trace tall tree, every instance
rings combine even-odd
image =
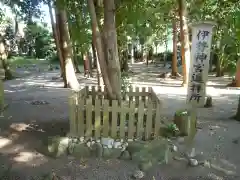
[[[180,30],[181,46],[181,53],[182,63],[183,81],[183,85],[187,85],[185,84],[188,83],[189,70],[190,62],[190,49],[189,38],[189,34],[187,20],[187,12],[186,1],[184,0],[178,0],[178,4],[179,6],[178,11],[179,9],[180,26]]]
[[[67,87],[67,83],[65,71],[64,65],[64,61],[62,51],[60,44],[59,32],[58,23],[59,20],[57,16],[56,15],[56,9],[55,12],[55,17],[56,23],[54,23],[54,17],[53,15],[51,2],[50,0],[48,2],[49,13],[51,22],[52,30],[56,46],[58,56],[60,63],[61,71],[61,75],[63,78],[64,83],[64,87]]]
[[[115,1],[113,0],[103,0],[104,8],[104,26],[103,30],[104,34],[104,39],[106,47],[104,48],[106,48],[105,53],[106,51],[105,57],[107,60],[108,70],[108,74],[109,78],[112,88],[113,93],[116,99],[120,99],[121,97],[121,84],[120,79],[121,75],[119,59],[118,50],[117,38],[117,34],[115,24]]]
[[[7,61],[8,55],[8,50],[6,42],[4,37],[2,36],[0,36],[0,58],[1,68],[2,66],[5,72],[5,79],[9,80],[13,78],[12,72],[11,72],[8,60]]]
[[[60,43],[62,50],[62,54],[63,54],[66,77],[67,84],[71,89],[78,90],[79,88],[79,84],[76,76],[74,67],[73,62],[73,56],[72,45],[70,39],[69,31],[68,27],[66,10],[58,4],[56,10],[57,8],[56,14],[58,14],[59,20],[58,27],[59,25],[59,31]]]
[[[104,50],[102,45],[103,45],[101,33],[99,28],[96,14],[95,7],[93,0],[88,0],[88,5],[91,18],[92,26],[92,32],[94,43],[96,46],[97,55],[99,62],[102,75],[104,83],[106,87],[106,89],[110,98],[114,99],[117,97],[113,94],[113,90],[109,79],[107,68],[107,64],[105,60]]]

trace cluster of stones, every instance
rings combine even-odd
[[[125,150],[128,145],[128,142],[123,140],[124,139],[115,140],[111,138],[105,138],[97,139],[89,138],[87,139],[83,137],[78,138],[74,137],[63,137],[56,136],[49,138],[47,144],[47,150],[49,155],[56,157],[60,156],[67,153],[67,154],[79,157],[90,157],[88,156],[95,157],[93,156],[100,157],[110,157],[114,157],[121,154],[121,152]],[[130,139],[129,142],[130,142],[134,141]]]
[[[81,138],[69,138],[68,149],[68,153],[73,155],[80,156],[90,156],[94,157],[94,156],[99,158],[104,157],[110,157],[115,158],[119,156],[122,150],[123,151],[124,151],[128,145],[127,141],[122,140],[124,139],[119,140],[115,140],[111,138],[104,138],[98,139],[96,140],[92,138],[86,139],[83,137],[79,137]]]
[[[115,140],[111,138],[105,138],[97,139],[89,138],[87,139],[83,137],[78,138],[72,137],[55,137],[48,140],[48,151],[56,157],[65,154],[71,155],[77,158],[95,157],[100,158],[116,158],[127,159],[132,160],[138,164],[138,170],[132,174],[138,177],[137,179],[143,176],[145,171],[146,171],[155,164],[164,163],[168,163],[174,158],[173,154],[178,152],[178,147],[168,140],[163,138],[150,141],[142,141],[133,139],[123,140],[124,139]],[[199,165],[198,161],[192,158],[188,159],[184,158],[181,160],[188,161],[190,166],[195,166]],[[174,160],[179,160],[178,158]]]

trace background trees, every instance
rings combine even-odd
[[[214,20],[217,24],[212,50],[211,66],[210,70],[216,71],[216,76],[222,76],[226,72],[230,73],[234,75],[238,58],[240,51],[240,4],[236,1],[216,1],[208,0],[204,1],[196,0],[181,0],[177,1],[167,0],[139,0],[135,1],[131,0],[92,0],[78,1],[72,0],[68,1],[60,0],[28,0],[24,1],[16,0],[10,0],[6,5],[11,8],[14,17],[11,21],[5,17],[2,9],[0,14],[1,22],[5,27],[3,31],[4,36],[4,40],[8,41],[8,55],[14,54],[19,55],[23,54],[38,58],[44,58],[50,60],[58,59],[60,63],[63,79],[65,83],[65,87],[78,88],[78,83],[76,77],[75,72],[80,72],[78,68],[79,63],[83,63],[83,59],[89,59],[91,68],[96,68],[99,61],[100,68],[97,69],[102,76],[110,97],[116,99],[120,99],[121,75],[121,71],[128,71],[128,62],[136,61],[144,61],[148,64],[150,59],[156,62],[173,60],[172,70],[173,76],[178,69],[175,67],[178,65],[176,51],[180,48],[179,44],[181,44],[183,85],[187,80],[187,70],[190,59],[189,54],[189,50],[191,42],[191,33],[188,27],[189,23],[202,20]],[[48,4],[51,20],[52,32],[43,24],[36,23],[34,19],[41,19],[41,4]],[[164,46],[164,42],[168,49],[173,49],[174,51],[168,60],[167,52],[161,54],[158,50],[159,44]],[[173,48],[165,43],[169,36],[174,31],[171,29],[175,29]],[[25,22],[24,36],[19,36],[19,21]]]

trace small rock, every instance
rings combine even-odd
[[[88,148],[89,147],[90,148],[92,144],[89,140],[86,144]]]
[[[69,146],[69,141],[68,137],[52,136],[54,137],[49,137],[47,141],[47,155],[49,155],[53,157],[58,157],[62,155],[66,154]]]
[[[198,166],[198,161],[195,159],[191,159],[193,158],[189,159],[189,165],[194,167],[197,166]]]
[[[173,152],[177,152],[178,151],[178,147],[174,145],[173,144],[171,149]]]
[[[32,101],[31,104],[34,105],[44,105],[49,104],[49,102],[42,100],[38,101]]]
[[[144,172],[140,170],[137,170],[133,173],[133,177],[136,179],[142,179],[144,176]]]
[[[83,143],[77,143],[76,145],[75,143],[73,150],[72,148],[72,153],[70,153],[71,155],[75,157],[82,158],[90,157],[91,153],[90,154],[91,150]]]
[[[126,142],[121,145],[122,149],[123,152],[128,146],[128,143]]]
[[[73,139],[72,137],[72,142],[75,143],[79,142],[78,141],[78,139],[74,137]]]
[[[79,141],[80,139],[80,142],[82,142],[84,141],[84,137],[80,137]]]
[[[114,145],[114,148],[118,149],[116,148],[121,148],[122,143],[120,142],[116,142],[115,140],[113,147]]]
[[[92,147],[92,155],[93,153],[96,157],[101,158],[103,155],[103,148],[102,144],[98,143],[94,143]]]
[[[128,139],[128,142],[133,142],[133,139]]]
[[[114,142],[114,139],[110,138],[103,138],[101,139],[101,143],[104,147],[104,145],[108,146],[111,145],[112,146]]]
[[[95,144],[96,142],[95,141],[91,141],[91,146]]]

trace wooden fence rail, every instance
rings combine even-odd
[[[141,138],[148,139],[154,134],[160,134],[158,133],[160,126],[160,113],[161,105],[156,95],[151,88],[143,88],[141,89],[138,87],[131,89],[125,94],[124,99],[120,102],[116,100],[110,100],[106,99],[106,92],[103,87],[88,86],[78,92],[73,92],[69,98],[70,102],[70,136],[80,136],[100,138],[100,137],[125,138],[131,139],[136,138]]]

